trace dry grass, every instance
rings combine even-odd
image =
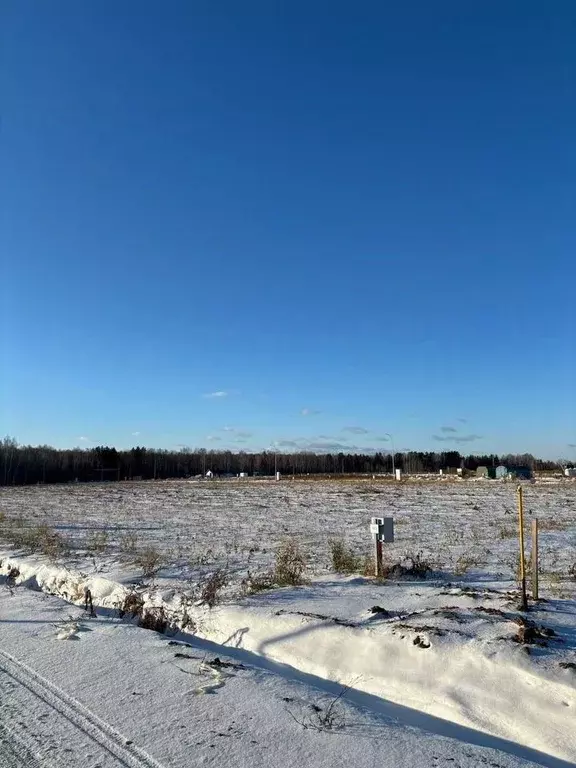
[[[220,603],[220,593],[223,588],[227,586],[229,579],[229,575],[226,568],[220,568],[215,571],[206,578],[200,585],[200,600],[211,608]]]
[[[415,553],[408,553],[398,561],[394,563],[383,563],[381,578],[390,580],[413,579],[426,579],[428,575],[432,570],[430,563],[424,558],[421,552]],[[364,562],[363,574],[368,577],[376,577],[374,558],[367,555]]]
[[[108,533],[104,530],[94,530],[86,537],[86,549],[91,552],[101,554],[106,551],[108,544]]]
[[[119,618],[123,618],[126,616],[130,616],[131,618],[140,617],[142,614],[144,603],[143,599],[139,594],[133,591],[126,596],[122,605],[118,609]]]
[[[330,546],[332,562],[332,566],[335,572],[345,574],[359,573],[362,569],[362,564],[361,560],[352,550],[348,548],[343,540],[339,539],[334,539],[329,542]]]
[[[286,586],[298,586],[304,584],[304,574],[306,567],[306,559],[295,539],[286,539],[280,545],[276,553],[274,570],[254,574],[249,571],[247,576],[242,583],[243,590],[247,595]]]
[[[127,532],[120,537],[119,544],[119,549],[122,554],[133,558],[137,552],[138,542],[138,538],[136,532]]]
[[[155,607],[147,608],[138,622],[138,626],[163,634],[167,630],[169,623],[164,607]]]
[[[293,539],[286,539],[280,545],[276,553],[273,579],[278,586],[297,586],[303,583],[303,577],[306,566],[306,560],[297,541]]]
[[[277,586],[274,580],[273,573],[268,571],[255,574],[249,571],[246,577],[242,582],[242,589],[245,594],[253,594],[274,589]]]
[[[153,578],[156,576],[163,566],[163,559],[159,551],[154,547],[150,546],[140,551],[134,559],[134,564],[142,570],[143,576],[145,578]]]
[[[458,557],[454,566],[454,574],[457,576],[462,576],[469,572],[472,568],[477,567],[483,563],[478,556],[471,552],[465,552]]]
[[[43,554],[51,560],[55,560],[64,555],[68,550],[67,542],[55,529],[43,524],[36,526],[30,526],[21,517],[5,521],[2,537],[14,547],[26,552]]]

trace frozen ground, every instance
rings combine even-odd
[[[544,599],[522,616],[512,574],[515,567],[515,486],[487,481],[466,483],[288,482],[210,483],[168,482],[4,489],[0,495],[5,546],[0,548],[0,626],[4,655],[0,654],[0,685],[9,684],[1,701],[15,701],[11,714],[0,709],[0,738],[13,759],[15,742],[37,757],[45,731],[35,723],[36,747],[26,736],[29,719],[9,720],[19,708],[53,706],[80,734],[81,743],[106,742],[94,748],[93,765],[188,765],[192,746],[195,764],[306,765],[506,766],[534,764],[556,768],[576,764],[576,623],[575,578],[569,571],[576,558],[575,482],[525,485],[526,512],[540,519]],[[385,553],[390,561],[420,550],[437,571],[424,581],[380,582],[358,576],[342,577],[331,572],[328,539],[339,535],[359,554],[369,551],[367,523],[372,514],[395,517],[397,540]],[[297,539],[308,555],[307,585],[246,596],[238,588],[247,571],[270,568],[279,542],[288,535]],[[52,559],[15,548],[14,531],[34,530],[37,525],[53,526],[70,543],[70,550]],[[210,609],[197,599],[197,580],[225,565],[232,581],[219,605]],[[143,578],[126,547],[126,533],[134,533],[138,551],[153,545],[164,557],[164,568],[153,579]],[[85,714],[85,706],[144,752],[113,754],[119,738]],[[83,614],[80,607],[87,587],[95,601],[96,619]],[[167,637],[136,627],[160,619],[169,628]],[[345,686],[331,729],[320,722]],[[79,753],[66,764],[60,737],[55,742],[56,765],[74,765]],[[225,655],[246,667],[223,667],[206,662]],[[189,652],[166,644],[177,634],[192,646]],[[137,598],[136,616],[122,610]],[[209,723],[213,729],[199,736],[198,728]],[[37,682],[38,671],[50,682]],[[173,657],[183,651],[194,658]]]
[[[541,723],[544,734],[554,733],[554,749],[561,757],[451,722],[352,687],[337,701],[343,687],[326,678],[277,662],[264,654],[183,634],[170,637],[141,629],[99,610],[96,619],[55,597],[0,582],[0,720],[0,765],[7,768],[75,768],[80,765],[90,768],[164,768],[194,765],[276,767],[310,766],[327,767],[442,768],[530,768],[569,768],[576,756],[573,732],[574,688],[558,684],[546,690],[548,722]],[[526,677],[526,685],[533,685],[536,701],[550,681]],[[530,701],[523,702],[524,689],[509,701],[508,714],[515,705],[530,710]],[[485,704],[488,708],[502,698],[502,692]],[[332,712],[333,727],[323,724]]]
[[[136,548],[156,547],[166,566],[159,576],[176,582],[193,581],[216,566],[226,565],[233,579],[240,580],[246,571],[269,567],[280,539],[294,535],[309,556],[309,569],[316,574],[326,573],[330,566],[329,538],[341,537],[359,554],[369,553],[370,543],[367,527],[371,516],[391,515],[395,518],[396,542],[386,548],[386,556],[393,561],[406,552],[420,552],[437,570],[469,576],[510,579],[517,568],[516,485],[492,481],[439,482],[394,484],[380,481],[286,481],[279,482],[196,482],[176,481],[0,488],[0,509],[9,521],[20,518],[23,525],[47,524],[63,535],[74,550],[68,560],[77,567],[92,568],[119,576],[130,573],[127,541],[133,535]],[[567,572],[576,560],[576,481],[525,485],[525,502],[527,522],[535,515],[540,521],[540,565],[544,589],[569,594],[572,586]],[[106,540],[94,546],[102,532]]]

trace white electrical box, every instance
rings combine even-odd
[[[394,542],[394,522],[393,518],[371,518],[370,531],[373,537],[378,540],[383,542],[390,543]]]

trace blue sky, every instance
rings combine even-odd
[[[271,445],[386,447],[385,432],[394,435],[396,448],[529,451],[551,457],[576,455],[576,277],[574,257],[576,241],[576,3],[566,2],[300,2],[34,2],[14,0],[2,4],[0,190],[1,327],[0,430],[24,442],[70,445],[99,443],[259,448]]]

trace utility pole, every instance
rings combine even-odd
[[[392,448],[392,475],[395,476],[395,453],[393,436],[389,433],[384,433],[384,436],[387,436],[390,440]]]

